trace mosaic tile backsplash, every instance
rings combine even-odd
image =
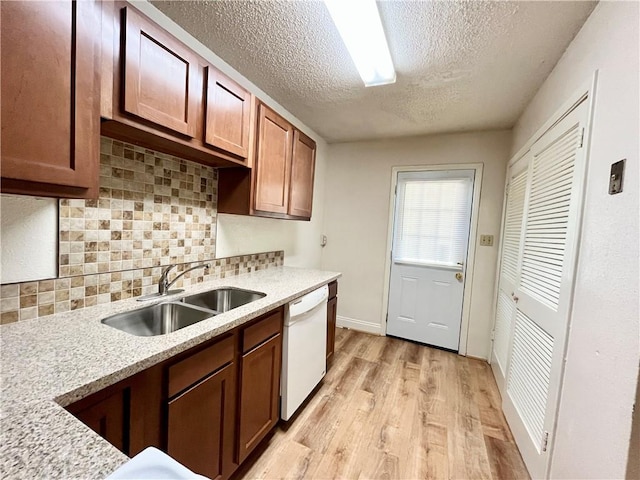
[[[0,324],[11,323],[107,303],[157,292],[157,284],[164,266],[143,269],[97,274],[5,285],[0,286]],[[180,288],[213,279],[237,275],[283,265],[284,251],[277,251],[210,260],[210,267],[208,271],[198,269],[184,275],[172,288]],[[186,264],[171,274],[171,278],[190,265]]]
[[[188,273],[174,285],[178,288],[211,279],[240,274],[283,265],[284,252],[280,251],[215,259],[215,244],[217,205],[217,171],[212,168],[133,145],[101,137],[100,191],[98,200],[60,200],[59,215],[59,278],[0,286],[0,324],[30,319],[111,302],[156,292],[159,278],[164,267],[171,264],[181,264],[174,274],[203,261],[210,262],[211,268],[207,271],[199,269]]]
[[[195,262],[213,258],[215,254],[217,187],[217,171],[212,168],[133,145],[101,137],[100,191],[98,200],[60,200],[59,276],[64,277],[145,268],[176,263]]]

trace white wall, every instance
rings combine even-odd
[[[382,332],[384,276],[389,215],[391,175],[393,166],[404,166],[438,164],[484,163],[479,216],[478,234],[494,234],[494,247],[476,247],[474,281],[471,302],[467,355],[488,359],[492,323],[492,304],[506,169],[511,139],[510,131],[498,131],[426,136],[367,142],[356,142],[330,145],[326,176],[325,231],[329,239],[322,256],[322,268],[344,272],[340,280],[338,310],[339,320],[372,332]]]
[[[9,195],[1,195],[0,200],[0,260],[0,284],[55,278],[58,274],[57,254],[58,250],[58,203],[57,199]]]
[[[627,463],[632,413],[639,367],[639,198],[638,194],[640,173],[638,168],[640,120],[639,77],[639,3],[600,2],[515,126],[512,152],[516,152],[571,94],[592,77],[594,70],[599,70],[586,192],[584,220],[564,380],[551,468],[552,478],[624,478]],[[623,158],[627,159],[623,193],[613,196],[607,195],[610,164]]]

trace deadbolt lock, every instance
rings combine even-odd
[[[455,275],[455,277],[458,281],[462,281],[463,279],[463,274],[461,272],[457,272]]]

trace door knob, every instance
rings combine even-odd
[[[455,277],[458,281],[462,281],[463,279],[463,274],[461,272],[457,272],[455,275]]]

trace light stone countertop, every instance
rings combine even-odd
[[[103,479],[126,461],[127,457],[62,408],[72,403],[246,322],[338,278],[340,273],[287,267],[276,267],[247,274],[209,281],[186,288],[184,293],[146,302],[138,302],[132,299],[0,326],[0,477],[4,479],[25,478]],[[234,287],[263,292],[268,295],[261,299],[169,334],[152,337],[137,337],[102,324],[100,320],[110,315],[154,304],[178,299],[184,296],[221,287]]]

